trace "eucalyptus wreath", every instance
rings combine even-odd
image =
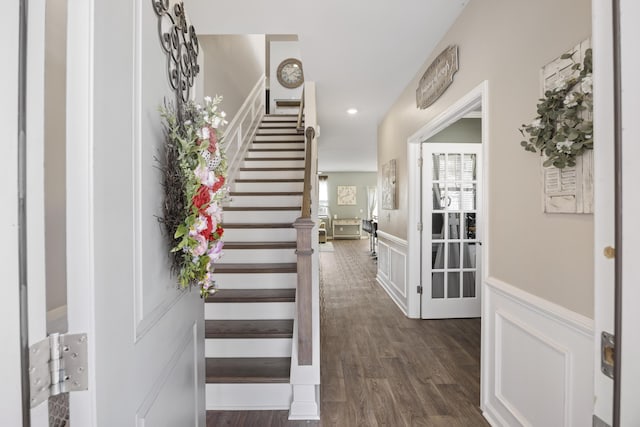
[[[593,124],[592,120],[593,102],[592,77],[592,49],[587,49],[582,63],[574,62],[571,68],[574,72],[571,76],[559,79],[553,88],[545,91],[544,97],[540,99],[537,108],[538,116],[529,124],[523,124],[519,130],[526,140],[521,141],[521,145],[526,151],[537,152],[545,155],[546,159],[543,163],[544,167],[553,166],[560,169],[570,166],[575,166],[577,157],[581,155],[587,150],[593,149]],[[572,59],[576,52],[561,55],[561,59]]]

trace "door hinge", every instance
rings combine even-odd
[[[602,373],[610,378],[614,378],[615,350],[615,336],[612,334],[603,331],[601,334],[601,369]]]
[[[420,157],[418,159],[418,167],[421,168],[422,168],[423,164],[423,159],[424,158]]]
[[[32,408],[37,406],[41,403],[47,401],[49,397],[72,391],[88,390],[87,353],[87,334],[63,334],[53,333],[47,338],[29,347],[30,404]]]
[[[417,288],[417,292],[418,294],[422,294],[423,292],[423,287],[420,285],[418,285]]]
[[[422,231],[423,230],[423,226],[422,222],[418,222],[417,225],[417,229],[418,231]]]

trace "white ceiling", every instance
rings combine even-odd
[[[186,7],[190,18],[199,34],[298,34],[304,67],[306,80],[317,82],[318,122],[321,128],[319,143],[319,171],[377,171],[377,125],[465,6],[470,0],[397,0],[393,1],[367,0],[231,0],[224,1],[203,0],[188,0]],[[347,115],[346,110],[354,106],[359,112],[354,116]]]

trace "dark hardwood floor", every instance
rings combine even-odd
[[[376,268],[368,253],[368,241],[339,240],[333,242],[334,252],[321,252],[321,422],[299,422],[287,421],[287,411],[251,411],[207,412],[207,427],[230,426],[237,427],[333,426],[344,427],[367,426],[423,426],[472,427],[488,426],[479,409],[480,343],[480,319],[414,320],[406,318],[375,280]]]

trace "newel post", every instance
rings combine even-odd
[[[312,266],[312,256],[313,252],[312,243],[312,231],[315,224],[311,218],[307,217],[300,217],[294,222],[293,226],[297,232],[297,281],[298,285],[296,299],[297,307],[298,329],[298,365],[312,365]]]

